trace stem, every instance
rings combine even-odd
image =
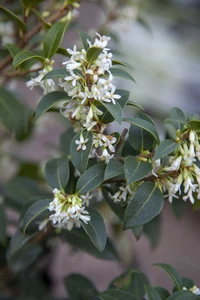
[[[11,77],[22,76],[26,75],[30,73],[37,72],[43,69],[41,68],[43,67],[38,67],[40,68],[36,68],[31,70],[27,70],[22,72],[18,71],[12,72],[4,72],[3,75],[7,77]]]
[[[117,153],[124,142],[125,137],[128,132],[128,130],[129,129],[125,128],[122,133],[120,137],[120,140],[115,149],[115,155],[116,157]]]
[[[44,25],[43,22],[40,22],[30,31],[26,33],[20,41],[17,46],[22,49],[27,45],[31,38],[41,31],[42,30]],[[53,24],[54,23],[58,20],[60,19],[67,14],[72,7],[70,5],[66,5],[54,14],[47,18],[46,22],[49,23]],[[11,55],[10,55],[0,62],[0,71],[7,67],[12,61],[13,59]]]

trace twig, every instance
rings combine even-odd
[[[43,69],[41,68],[43,67],[38,67],[40,68],[36,68],[31,70],[27,70],[22,72],[18,71],[12,72],[4,72],[3,75],[7,77],[11,77],[22,76],[26,75],[30,73],[37,72]]]
[[[125,137],[128,132],[128,130],[129,129],[125,128],[122,133],[120,137],[120,140],[115,149],[115,155],[116,157],[117,153],[119,150],[124,141]]]
[[[26,33],[20,41],[17,46],[22,49],[27,45],[31,38],[41,31],[44,25],[43,22],[41,22],[35,26],[32,30]],[[66,15],[70,9],[72,9],[73,8],[69,5],[67,5],[61,9],[54,14],[47,18],[46,22],[49,23],[53,24],[54,23],[59,19]],[[10,55],[0,62],[0,71],[7,67],[12,61],[13,59],[11,55]]]

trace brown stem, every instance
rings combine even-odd
[[[22,49],[27,45],[31,38],[41,31],[42,30],[44,25],[43,22],[40,22],[30,31],[26,33],[25,34],[18,44],[17,46]],[[54,23],[58,20],[60,19],[67,14],[72,7],[70,5],[66,5],[66,6],[62,8],[54,14],[50,16],[50,17],[46,19],[46,22],[49,23],[53,24]],[[0,71],[7,67],[12,61],[13,59],[11,55],[10,55],[0,62]]]
[[[128,132],[128,130],[129,129],[125,128],[122,133],[120,137],[120,140],[115,149],[115,155],[116,157],[117,153],[122,145],[124,141],[125,137]]]
[[[38,67],[40,68],[36,68],[31,70],[27,70],[22,72],[18,71],[12,72],[4,72],[3,75],[7,77],[11,77],[22,76],[26,75],[30,73],[37,72],[43,69],[41,68],[43,67]]]

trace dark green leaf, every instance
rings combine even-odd
[[[103,219],[100,214],[96,211],[89,208],[87,208],[87,212],[88,211],[91,218],[90,222],[87,224],[85,224],[82,220],[81,223],[83,228],[93,243],[97,249],[101,252],[105,249],[107,237],[105,225]]]
[[[199,296],[193,294],[192,292],[188,291],[179,291],[177,292],[176,292],[168,298],[166,299],[171,300],[198,300],[199,298]]]
[[[130,100],[127,102],[127,105],[135,107],[139,109],[143,110],[143,107],[135,102]]]
[[[91,64],[97,59],[99,55],[103,50],[103,48],[100,48],[98,47],[93,46],[91,47],[87,50],[86,57],[88,63]]]
[[[188,289],[189,289],[195,286],[195,285],[194,281],[186,277],[182,277],[182,286]]]
[[[155,287],[154,288],[160,296],[162,300],[164,300],[169,299],[167,298],[171,295],[170,294],[166,289],[162,287],[157,286]]]
[[[127,68],[132,69],[131,66],[126,63],[118,61],[119,60],[112,60],[112,65],[119,65]]]
[[[150,133],[154,138],[158,143],[159,141],[159,137],[157,132],[154,126],[149,122],[139,118],[125,118],[124,121],[132,124]]]
[[[137,298],[131,294],[127,292],[122,290],[117,290],[117,289],[115,290],[108,290],[100,294],[99,295],[100,299],[103,300],[117,300],[115,299],[124,300],[137,300]]]
[[[89,191],[94,189],[100,185],[103,182],[104,178],[105,166],[106,168],[104,161],[93,166],[88,169],[82,174],[78,180],[76,189],[79,194],[83,194],[88,192]]]
[[[69,128],[64,132],[60,135],[60,146],[59,144],[60,151],[62,151],[65,156],[66,156],[70,155],[70,148],[71,142],[75,134],[75,133],[72,127]]]
[[[91,151],[93,142],[93,136],[92,132],[84,130],[80,133],[76,134],[71,142],[70,149],[70,154],[71,160],[76,169],[81,173],[82,173],[86,170],[88,165],[89,155]],[[85,141],[87,138],[88,140],[86,143],[86,148],[84,151],[82,148],[79,150],[77,150],[78,145],[74,142],[77,140],[80,141],[80,135],[82,135]]]
[[[35,1],[31,0],[21,0],[22,4],[27,8],[35,7],[36,5],[44,1],[45,0],[33,0]]]
[[[191,120],[190,122],[189,120],[187,124],[194,130],[199,130],[200,128],[200,120]]]
[[[133,232],[133,233],[137,241],[139,240],[143,232],[143,225],[140,225],[142,226],[135,227],[130,230]]]
[[[23,63],[29,60],[37,59],[38,60],[42,62],[46,59],[45,58],[35,53],[28,50],[24,50],[19,52],[18,52],[16,56],[14,57],[13,62],[13,67],[15,68],[22,64]]]
[[[70,244],[77,248],[87,252],[92,255],[98,258],[107,260],[116,261],[119,259],[115,249],[109,239],[107,239],[107,243],[105,248],[103,252],[100,252],[93,244],[88,236],[82,228],[77,228],[79,229],[72,229],[71,231],[67,231],[63,232],[63,238],[67,240]]]
[[[142,179],[150,174],[153,168],[151,163],[140,161],[135,157],[133,156],[129,156],[125,158],[124,165],[124,171],[126,179],[128,185],[131,184],[131,183]]]
[[[52,26],[47,32],[44,38],[43,44],[43,48],[45,57],[50,59],[56,52],[62,41],[68,22],[64,21],[66,22],[58,22],[53,25]]]
[[[122,108],[121,106],[117,101],[116,104],[103,102],[97,101],[94,102],[98,104],[99,105],[103,105],[107,110],[119,124],[121,124],[122,118]]]
[[[118,77],[124,78],[132,81],[136,83],[135,79],[126,71],[122,70],[124,69],[114,68],[110,68],[110,72],[111,72],[113,76]]]
[[[173,140],[168,139],[166,140],[165,140],[161,142],[156,150],[156,152],[154,156],[154,161],[161,158],[166,157],[164,156],[168,155],[173,152],[178,148],[179,144],[173,141]]]
[[[161,219],[160,215],[158,215],[149,222],[143,226],[143,231],[144,233],[150,241],[151,245],[152,248],[154,249],[158,244],[160,240],[161,232]]]
[[[170,110],[170,117],[165,121],[170,121],[176,130],[181,130],[186,122],[187,122],[187,117],[186,119],[185,113],[179,108],[175,107]]]
[[[18,28],[18,29],[23,30],[27,29],[26,28],[26,24],[15,14],[11,11],[7,9],[3,6],[0,5],[0,11],[8,17],[11,21],[15,23]]]
[[[62,190],[65,188],[68,182],[69,178],[69,169],[68,158],[66,157],[62,157],[64,158],[57,158],[50,160],[46,163],[45,170],[45,174],[46,180],[51,187],[56,188]]]
[[[117,176],[123,174],[123,164],[118,160],[114,158],[112,158],[107,165],[105,171],[104,177],[104,181],[108,180],[109,179]]]
[[[154,183],[150,182],[145,182],[145,183],[141,185],[129,202],[127,207],[126,210],[124,220],[124,228],[127,229],[134,227],[137,227],[146,223],[153,219],[155,216],[159,214],[162,208],[164,202],[164,198],[163,195],[159,189]]]
[[[121,98],[117,100],[117,104],[118,102],[123,109],[126,105],[129,99],[130,93],[131,92],[122,89],[118,89],[114,92],[117,94],[121,96]]]
[[[66,49],[62,47],[58,47],[57,51],[55,52],[64,56],[66,56],[70,58],[70,54],[69,53]]]
[[[128,288],[126,290],[134,296],[135,296],[135,299],[143,299],[144,295],[145,295],[145,291],[144,286],[148,284],[148,281],[144,273],[141,272],[137,270],[133,270],[133,271],[130,284]]]
[[[50,202],[53,201],[50,199],[44,199],[46,200],[41,200],[33,204],[27,211],[23,218],[21,223],[21,227],[24,233],[25,233],[27,228],[31,222],[39,216],[43,211],[47,210],[48,207]]]
[[[5,243],[7,235],[7,219],[5,211],[5,207],[0,201],[0,245]],[[0,200],[1,201],[1,198]]]
[[[6,47],[13,58],[21,51],[21,47],[20,49],[17,45],[13,44],[6,44],[5,47]]]
[[[107,188],[103,188],[102,190],[103,196],[106,201],[110,207],[117,216],[121,222],[123,222],[125,210],[125,208],[121,206],[118,204],[117,204],[109,197],[108,192],[112,193],[112,190]]]
[[[51,79],[60,79],[65,78],[65,77],[70,75],[70,74],[65,68],[62,68],[58,69],[54,69],[46,74],[42,79],[42,80]]]
[[[37,107],[36,111],[35,120],[36,120],[44,113],[55,105],[62,101],[69,99],[69,98],[66,92],[60,91],[54,91],[44,96],[41,100],[38,106]]]
[[[71,299],[76,300],[86,300],[93,299],[90,297],[93,297],[97,295],[97,290],[89,279],[79,274],[72,274],[64,279],[64,282],[69,295]]]
[[[174,267],[173,267],[168,264],[154,264],[154,266],[157,266],[161,268],[166,272],[173,282],[177,290],[181,290],[183,286],[182,285],[182,280],[180,276]]]
[[[156,290],[156,289],[150,286],[146,285],[145,288],[148,298],[148,300],[162,300],[159,294]]]
[[[88,40],[91,41],[91,37],[85,32],[81,31],[79,31],[79,33],[83,46],[86,51],[87,51],[89,47]]]

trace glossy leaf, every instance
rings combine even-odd
[[[113,76],[118,77],[124,78],[125,79],[130,80],[136,83],[135,79],[126,71],[122,69],[116,68],[110,68],[110,72],[111,72]]]
[[[188,289],[189,289],[193,287],[194,287],[195,284],[193,280],[186,277],[182,277],[182,286]]]
[[[76,134],[71,142],[70,149],[70,154],[71,160],[76,169],[81,173],[82,173],[86,170],[88,165],[89,155],[91,151],[93,142],[93,136],[92,132],[85,130],[80,133]],[[80,135],[82,135],[85,141],[87,138],[88,140],[86,143],[86,148],[84,151],[82,148],[79,150],[77,150],[78,144],[77,146],[76,141],[80,141]]]
[[[154,264],[154,266],[157,266],[164,270],[166,272],[173,282],[177,290],[181,290],[183,286],[182,285],[182,280],[180,276],[174,267],[173,267],[168,264],[163,264],[163,263],[161,264]]]
[[[0,5],[0,11],[5,15],[13,22],[15,23],[18,28],[18,29],[23,30],[27,29],[26,28],[26,24],[15,14],[14,13],[3,6]]]
[[[92,297],[96,296],[98,292],[97,291],[92,282],[87,278],[79,274],[72,274],[64,279],[64,283],[69,295],[71,299],[75,300],[86,299],[93,299],[90,297]]]
[[[73,138],[75,135],[75,133],[72,127],[70,127],[60,135],[60,137],[59,142],[60,140],[59,147],[60,151],[66,156],[70,155],[70,148],[71,142]]]
[[[36,120],[43,114],[55,105],[62,101],[69,99],[69,98],[66,92],[60,91],[54,91],[44,96],[41,100],[37,107],[35,116],[35,120]]]
[[[44,199],[46,200],[42,200],[38,201],[35,203],[28,209],[21,222],[21,227],[24,233],[26,232],[27,228],[31,222],[32,222],[43,212],[48,209],[49,203],[53,200],[49,199]]]
[[[143,107],[137,103],[133,101],[129,100],[127,103],[127,105],[135,107],[139,109],[143,110]]]
[[[10,54],[13,58],[21,51],[21,47],[20,49],[17,45],[13,44],[6,44],[5,46],[8,50]]]
[[[197,132],[200,128],[200,120],[190,120],[190,122],[189,120],[187,124],[194,130],[197,130]]]
[[[162,287],[157,286],[155,287],[154,288],[160,296],[162,300],[164,300],[169,299],[167,298],[171,295],[170,294],[166,289]]]
[[[177,292],[176,292],[168,298],[166,299],[171,300],[198,300],[199,298],[199,296],[193,294],[192,292],[188,291],[179,291]]]
[[[101,252],[105,249],[107,237],[105,225],[103,219],[100,214],[96,211],[89,208],[87,208],[87,212],[88,211],[91,218],[90,222],[87,223],[89,224],[86,224],[82,221],[81,220],[81,225],[97,249]]]
[[[170,110],[170,117],[165,121],[170,121],[176,130],[181,130],[186,122],[187,122],[187,119],[184,112],[179,108],[177,107],[175,107]]]
[[[103,50],[103,48],[100,48],[98,47],[93,46],[91,47],[87,50],[86,57],[86,59],[88,63],[88,64],[92,64],[98,57],[99,55]]]
[[[83,251],[85,251],[94,256],[98,258],[107,260],[116,261],[119,259],[116,251],[109,238],[107,241],[105,248],[103,252],[100,252],[94,245],[86,233],[82,228],[77,228],[79,229],[72,229],[71,231],[67,231],[63,232],[63,238],[69,243],[75,247]]]
[[[67,77],[65,76],[70,76],[70,74],[65,68],[61,68],[59,69],[54,69],[51,71],[50,71],[45,75],[44,76],[42,79],[42,80],[51,79],[61,79]]]
[[[132,228],[131,230],[133,233],[137,241],[139,240],[143,232],[143,225],[140,225],[140,226]]]
[[[83,46],[86,51],[87,51],[89,47],[88,40],[91,41],[91,37],[85,32],[81,31],[79,31],[79,33]]]
[[[156,150],[156,152],[154,156],[154,161],[161,158],[166,157],[164,156],[168,155],[173,152],[178,148],[179,144],[175,142],[172,140],[166,139],[168,140],[165,140],[161,142]]]
[[[14,57],[13,62],[13,67],[16,68],[22,64],[23,63],[33,59],[36,59],[42,62],[46,59],[45,58],[35,53],[28,50],[25,50],[18,52],[16,56]]]
[[[150,122],[143,120],[139,118],[125,118],[124,121],[132,124],[150,133],[154,138],[158,143],[159,141],[159,137],[157,132],[155,128]]]
[[[62,41],[68,22],[64,21],[66,22],[58,22],[53,25],[52,26],[47,32],[44,38],[43,45],[44,56],[50,59],[56,52]]]
[[[119,99],[117,99],[117,104],[118,102],[123,109],[127,104],[129,100],[130,92],[122,89],[116,89],[115,92],[115,94],[117,94],[121,96],[121,98]]]
[[[112,210],[114,212],[121,222],[123,222],[125,210],[125,208],[116,203],[110,198],[108,193],[111,193],[112,195],[112,190],[107,188],[104,188],[102,189],[103,197],[106,201]]]
[[[133,270],[130,284],[126,290],[134,296],[135,296],[136,299],[143,299],[144,295],[145,295],[145,291],[144,286],[148,284],[148,281],[144,273],[141,272],[137,270]]]
[[[88,192],[88,191],[92,190],[97,187],[103,182],[104,178],[105,166],[106,168],[105,163],[101,162],[93,166],[88,169],[80,176],[78,180],[76,189],[79,194],[83,194]]]
[[[156,289],[150,286],[146,285],[145,288],[148,298],[148,300],[162,300],[162,299],[159,294],[156,290]]]
[[[147,162],[139,161],[136,157],[132,156],[128,156],[125,158],[124,165],[124,171],[126,179],[128,185],[132,183],[142,179],[150,174],[153,168],[151,163]]]
[[[115,65],[119,65],[127,68],[132,69],[131,66],[126,63],[116,60],[112,60],[112,65],[114,66]]]
[[[150,182],[146,182],[140,186],[134,195],[130,200],[127,206],[124,219],[124,228],[127,229],[134,227],[137,227],[146,223],[153,219],[155,216],[159,214],[162,208],[164,202],[164,198],[162,193],[161,192],[154,183]]]
[[[112,158],[107,165],[105,171],[104,177],[104,181],[108,180],[109,179],[117,176],[123,174],[123,164],[118,160],[114,158]]]
[[[66,157],[62,157],[64,158],[57,158],[50,160],[46,163],[45,170],[45,175],[47,183],[52,187],[61,190],[65,188],[68,182],[69,178],[69,169],[68,158]]]
[[[123,300],[137,300],[137,298],[131,294],[123,290],[116,290],[118,289],[114,290],[114,289],[112,290],[108,290],[98,295],[99,296],[101,300],[114,300],[118,299]]]

